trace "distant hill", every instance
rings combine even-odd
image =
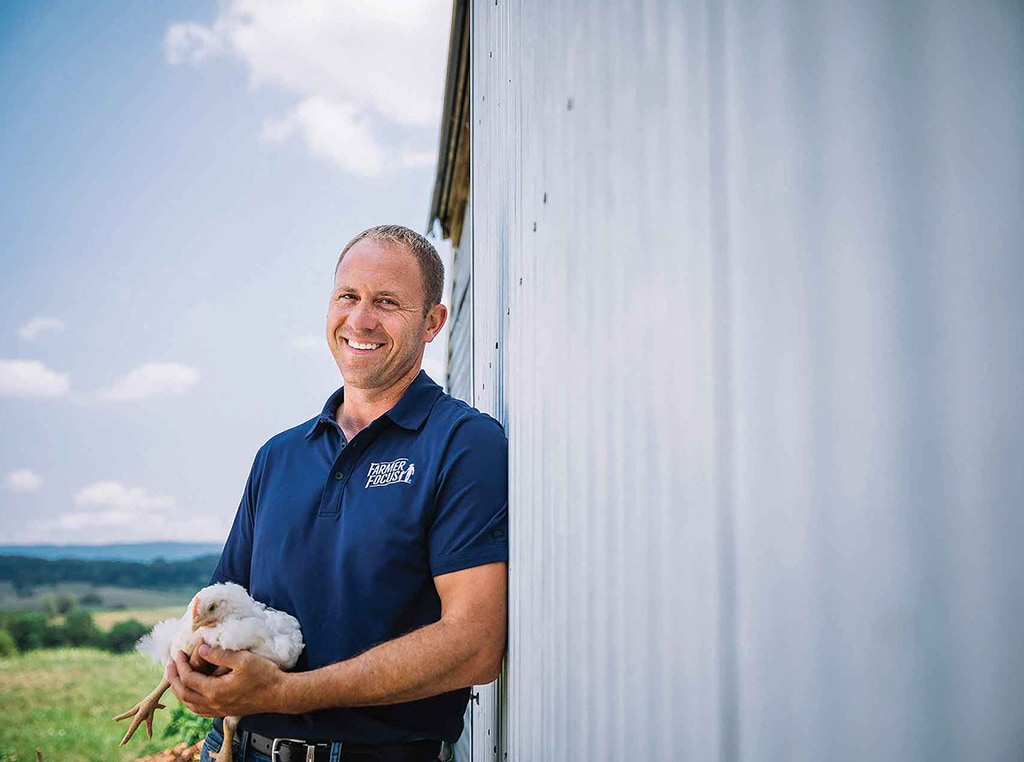
[[[220,555],[222,544],[216,543],[150,542],[146,543],[99,545],[0,545],[0,556],[16,556],[46,559],[70,559],[132,561],[147,563],[161,558],[167,561],[175,561],[188,560],[211,555]]]
[[[11,582],[19,595],[28,595],[35,587],[70,582],[80,582],[94,585],[165,590],[180,588],[199,589],[207,584],[217,564],[218,555],[212,554],[189,559],[168,561],[162,558],[147,562],[123,560],[66,558],[50,559],[13,555],[0,555],[0,582]]]

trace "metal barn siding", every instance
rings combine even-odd
[[[501,3],[475,5],[473,56],[473,131],[474,232],[477,268],[489,258],[507,295],[504,310],[483,307],[483,281],[475,279],[476,311],[508,322],[504,373],[510,443],[512,539],[506,747],[509,759],[553,760],[714,758],[718,754],[720,706],[719,519],[716,502],[710,247],[706,223],[708,158],[670,152],[674,126],[699,117],[707,95],[681,87],[682,98],[657,95],[685,82],[686,66],[703,60],[699,36],[687,46],[636,47],[638,17],[629,11],[593,13],[591,8],[554,2],[541,13]],[[666,224],[683,205],[697,223],[677,230]]]
[[[472,198],[470,194],[459,246],[452,251],[451,277],[452,289],[447,374],[447,391],[455,397],[471,402],[473,398],[472,366],[473,312],[472,272],[473,266],[472,225]]]
[[[1024,6],[1014,2],[939,3],[645,2],[635,5],[555,0],[539,5],[499,0],[474,4],[472,21],[473,325],[474,401],[506,423],[510,441],[512,542],[509,657],[503,711],[498,759],[1009,760],[1024,757],[1024,553],[1021,380],[1024,376],[1024,150]],[[493,755],[474,737],[474,762]]]

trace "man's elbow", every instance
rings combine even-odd
[[[474,656],[470,670],[470,680],[472,685],[485,685],[493,681],[500,675],[504,658],[506,642],[503,631],[500,640],[496,639],[491,640],[479,648]]]
[[[483,654],[475,666],[472,681],[472,685],[485,685],[494,681],[500,675],[503,662],[504,652],[504,645],[502,648],[489,654]]]

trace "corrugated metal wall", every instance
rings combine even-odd
[[[473,5],[474,400],[506,422],[510,438],[512,530],[510,635],[501,759],[1014,760],[1024,758],[1024,451],[1024,300],[1024,7],[1019,2],[835,3],[763,2],[526,3],[501,0]]]
[[[452,288],[449,320],[450,324],[448,350],[447,379],[446,390],[454,396],[467,401],[472,401],[473,386],[472,377],[473,306],[472,275],[473,262],[472,193],[470,193],[460,245],[452,250],[451,278]]]

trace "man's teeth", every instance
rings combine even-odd
[[[350,340],[348,340],[349,345],[354,348],[362,350],[372,350],[380,347],[383,344],[363,344]]]

